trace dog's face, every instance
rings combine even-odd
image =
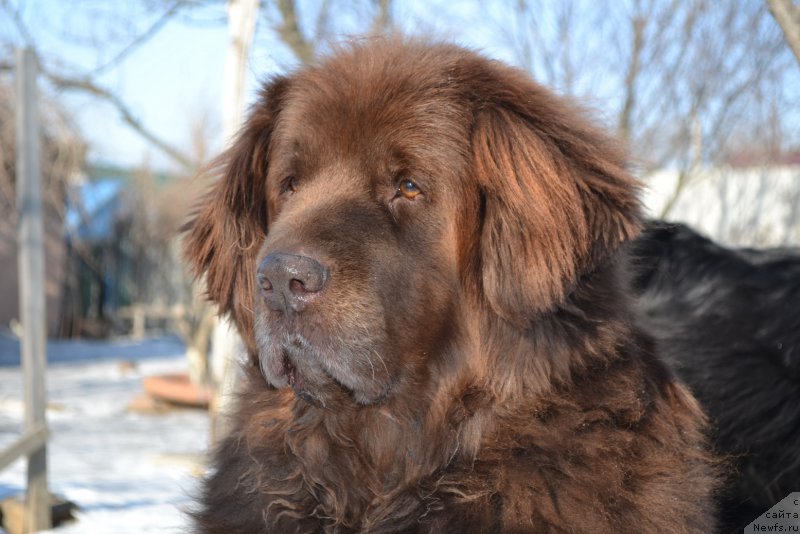
[[[261,367],[267,381],[276,388],[290,384],[299,395],[322,403],[340,387],[350,392],[358,403],[369,403],[384,398],[409,367],[414,368],[446,342],[459,289],[460,259],[457,225],[470,198],[464,194],[465,157],[468,141],[463,109],[397,72],[379,80],[365,72],[354,80],[324,69],[292,79],[284,89],[283,101],[270,142],[267,187],[269,230],[257,256],[258,296],[255,300],[255,331]]]
[[[277,388],[291,386],[300,397],[319,405],[343,395],[360,404],[380,402],[395,391],[426,380],[432,361],[442,355],[463,327],[464,309],[492,314],[522,329],[564,301],[582,274],[599,266],[638,227],[638,205],[621,157],[593,161],[590,148],[606,142],[563,108],[562,103],[519,73],[455,47],[389,41],[362,45],[266,86],[239,139],[221,161],[222,177],[191,227],[187,255],[207,277],[210,296],[232,315],[268,385]]]

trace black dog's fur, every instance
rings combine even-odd
[[[800,489],[800,313],[800,249],[732,250],[718,245],[682,225],[652,222],[642,237],[635,242],[633,255],[638,263],[636,285],[643,325],[657,338],[662,356],[691,388],[712,418],[717,449],[730,457],[735,469],[721,497],[721,520],[726,532],[737,532],[791,492]]]

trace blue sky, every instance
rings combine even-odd
[[[222,77],[227,40],[227,29],[224,23],[224,2],[218,6],[192,14],[191,21],[182,15],[170,21],[151,39],[139,47],[117,66],[98,77],[98,83],[116,92],[133,111],[138,118],[159,136],[182,149],[191,146],[191,125],[203,115],[207,115],[212,151],[220,149],[220,117]],[[146,27],[146,22],[153,19],[151,12],[133,6],[136,2],[91,2],[68,2],[61,0],[17,0],[21,14],[40,50],[50,64],[69,72],[86,72],[114,56],[128,40],[123,27],[131,20],[136,19],[139,27]],[[83,134],[90,143],[90,160],[130,166],[146,163],[158,169],[174,167],[173,162],[124,124],[111,106],[76,91],[57,95],[72,113]],[[247,102],[251,100],[258,80],[291,66],[292,58],[279,43],[270,40],[269,32],[260,32],[250,61]],[[426,15],[432,8],[430,3],[420,9],[415,1],[399,5],[398,18],[411,28],[417,27],[442,35],[454,37],[457,18],[439,17],[436,21]],[[488,35],[473,31],[472,38],[459,39],[463,44],[486,47],[491,40]],[[23,41],[9,20],[0,20],[0,35],[11,36],[18,42]],[[97,5],[99,13],[90,13]],[[121,29],[117,34],[114,30],[115,24]]]
[[[116,92],[142,122],[163,139],[185,151],[190,147],[192,125],[203,115],[208,116],[208,135],[213,153],[221,147],[220,118],[222,78],[227,40],[224,1],[220,0],[214,6],[172,19],[155,36],[97,79],[98,83]],[[50,68],[71,73],[86,72],[115,56],[136,33],[154,20],[154,11],[146,8],[157,0],[5,0],[20,7],[20,13]],[[510,40],[514,20],[508,9],[502,10],[497,2],[454,2],[447,0],[394,0],[393,20],[407,31],[437,35],[483,51],[491,56],[511,62],[515,61]],[[171,160],[122,123],[115,109],[88,96],[73,92],[55,95],[72,113],[89,144],[91,161],[128,166],[147,164],[159,170],[176,168]],[[291,56],[269,31],[264,31],[262,17],[249,67],[249,103],[258,80],[292,66]],[[601,117],[611,117],[620,104],[619,80],[595,65],[589,65],[592,77],[583,78],[575,91]],[[597,3],[592,0],[577,3],[584,26],[592,24],[592,17],[612,18],[626,9],[627,2]],[[590,26],[583,34],[608,39],[600,43],[584,43],[583,47],[602,50],[625,43],[628,35],[597,32]],[[0,16],[0,42],[23,41],[11,22]],[[338,25],[346,32],[357,32],[364,27],[356,13],[337,17]],[[552,19],[543,18],[545,31],[553,31],[552,13],[560,3],[545,4]],[[299,0],[304,13],[314,12],[321,0]]]
[[[116,92],[145,124],[161,137],[182,148],[189,147],[191,123],[201,113],[210,113],[212,123],[219,123],[220,89],[227,33],[224,25],[189,25],[176,20],[169,23],[149,41],[137,49],[115,68],[109,70],[98,78],[98,83]],[[127,41],[126,36],[99,37],[107,46],[69,46],[73,35],[88,36],[94,31],[91,26],[96,23],[84,15],[72,16],[63,9],[69,2],[48,1],[27,2],[25,16],[44,56],[61,58],[71,64],[66,70],[73,72],[86,71],[116,54]],[[109,105],[100,103],[95,99],[76,92],[60,94],[90,144],[90,159],[125,165],[137,165],[146,161],[158,168],[172,165],[169,160],[120,121],[117,111]],[[5,25],[0,21],[0,31],[6,31]]]

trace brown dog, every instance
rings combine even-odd
[[[221,176],[190,226],[185,251],[223,313],[230,313],[246,343],[250,359],[232,434],[219,446],[196,519],[200,532],[238,533],[271,532],[709,532],[712,528],[712,462],[704,448],[702,410],[653,355],[651,341],[633,327],[622,244],[640,231],[640,215],[636,184],[626,171],[625,155],[564,102],[516,70],[454,46],[392,39],[365,41],[338,52],[316,65],[267,83],[237,141],[219,162]]]

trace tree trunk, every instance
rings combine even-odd
[[[767,0],[768,5],[771,13],[782,30],[786,41],[792,50],[799,63],[800,61],[800,5],[795,5],[792,0]]]

